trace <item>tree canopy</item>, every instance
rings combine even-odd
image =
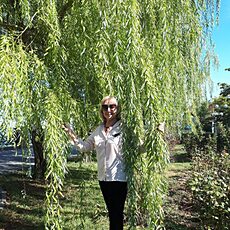
[[[135,227],[139,213],[144,216],[149,227],[153,228],[162,224],[162,200],[165,189],[163,171],[168,161],[168,155],[163,135],[155,129],[160,122],[166,121],[168,127],[177,129],[186,120],[191,120],[191,113],[201,101],[209,74],[210,60],[212,53],[211,33],[219,8],[219,0],[185,0],[181,1],[167,0],[129,0],[125,1],[73,0],[1,0],[0,13],[0,103],[2,118],[1,128],[10,136],[13,131],[13,123],[20,129],[25,143],[29,143],[30,133],[34,130],[40,130],[37,138],[42,144],[47,162],[46,177],[48,182],[47,201],[46,229],[61,229],[59,197],[61,193],[66,170],[66,157],[67,139],[61,129],[61,124],[67,121],[73,124],[77,133],[84,137],[99,122],[98,105],[104,95],[116,95],[122,106],[122,114],[124,138],[123,146],[129,179],[129,200],[130,226]],[[141,155],[138,151],[142,139],[147,153]]]

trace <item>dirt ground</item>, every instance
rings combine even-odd
[[[172,164],[169,168],[168,174],[169,182],[169,190],[164,209],[166,217],[165,219],[166,225],[166,230],[183,230],[187,229],[194,230],[202,229],[200,224],[201,224],[197,213],[196,213],[194,205],[192,201],[192,196],[188,184],[191,174],[191,163],[187,157],[187,154],[183,152],[179,154],[173,152],[171,159]]]

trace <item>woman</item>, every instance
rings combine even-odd
[[[76,136],[76,135],[72,130],[69,125],[64,125],[64,129],[72,140],[74,144],[79,151],[90,151],[94,149],[96,150],[97,157],[98,171],[98,178],[100,187],[109,213],[110,230],[123,230],[123,214],[124,208],[127,192],[127,179],[125,171],[124,161],[122,151],[122,136],[121,132],[120,109],[118,102],[115,97],[107,96],[101,100],[100,114],[103,120],[103,123],[97,127],[95,131],[84,141]]]

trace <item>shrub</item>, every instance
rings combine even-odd
[[[192,148],[190,148],[193,162],[193,173],[192,178],[189,184],[193,194],[194,202],[199,213],[202,221],[205,228],[218,229],[230,229],[230,166],[229,141],[229,132],[220,125],[218,135],[201,136],[201,138],[197,138],[191,137],[191,143],[189,143],[189,138],[186,140],[185,145],[187,142],[187,148],[193,144]]]

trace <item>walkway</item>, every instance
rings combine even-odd
[[[27,156],[28,154],[24,152],[24,154],[21,149],[16,150],[12,148],[6,148],[2,150],[0,150],[0,174],[11,173],[13,173],[20,170],[25,170],[34,165],[34,157],[32,156]]]
[[[0,175],[2,174],[6,175],[4,174],[14,173],[21,170],[21,171],[25,170],[26,171],[31,169],[31,168],[34,164],[34,159],[33,155],[29,156],[27,156],[27,153],[22,153],[24,152],[20,149],[17,150],[17,151],[13,148],[3,148],[5,149],[0,149]],[[5,206],[6,202],[6,191],[2,190],[1,185],[0,183],[0,209],[1,209]]]

